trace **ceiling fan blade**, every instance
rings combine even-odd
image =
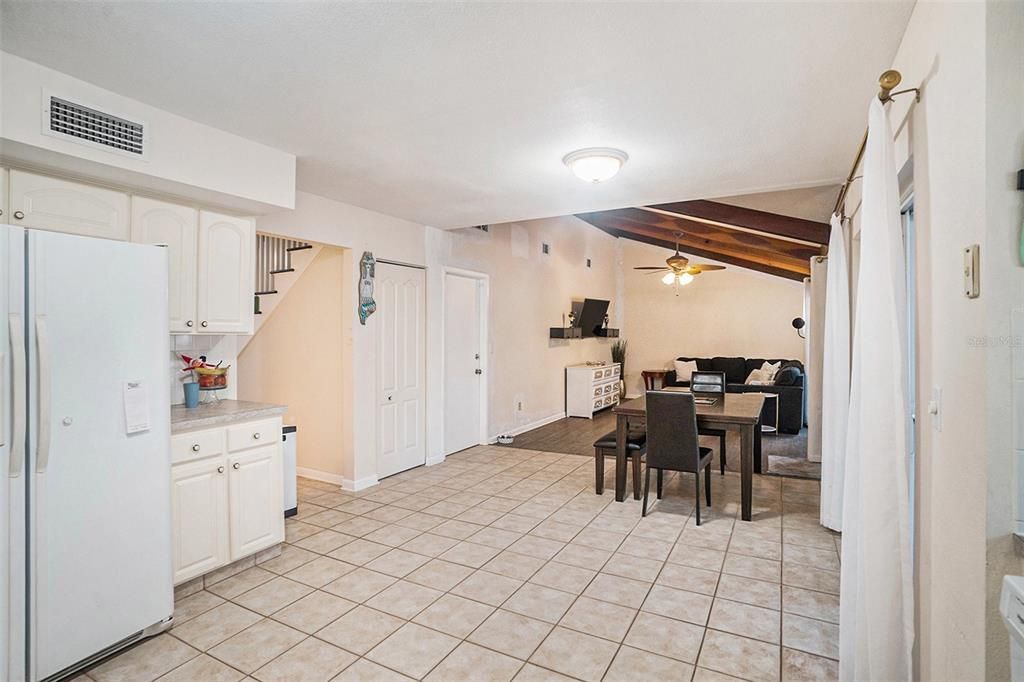
[[[639,267],[634,267],[635,270],[663,270],[667,268],[664,266],[643,266]]]
[[[721,270],[725,269],[725,266],[718,265],[704,264],[695,264],[690,267],[691,271],[695,270],[699,272],[704,272]]]
[[[666,268],[662,268],[658,270],[652,270],[643,274],[651,275],[652,274],[659,275],[665,273],[672,272],[670,269]]]

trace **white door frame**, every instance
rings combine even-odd
[[[446,406],[445,388],[446,370],[445,354],[446,348],[445,330],[448,312],[446,306],[446,282],[449,275],[475,280],[479,291],[480,313],[480,341],[481,351],[480,366],[482,370],[481,380],[480,407],[479,444],[489,443],[488,424],[489,365],[489,274],[455,267],[443,266],[441,286],[441,309],[442,314],[441,325],[442,336],[440,357],[441,361],[441,405],[444,410]],[[447,453],[447,446],[442,443],[442,450]],[[442,427],[443,436],[447,435]]]

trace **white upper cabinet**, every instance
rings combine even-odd
[[[9,200],[11,215],[10,224],[33,228],[119,240],[129,240],[129,194],[62,179],[11,169]]]
[[[198,211],[193,208],[137,196],[132,198],[131,241],[138,243],[167,245],[169,261],[169,297],[170,331],[176,333],[188,333],[196,331],[196,304]]]
[[[200,210],[199,222],[197,291],[198,295],[197,316],[199,333],[236,333],[251,334],[253,330],[255,237],[255,226],[251,219],[229,216]]]
[[[12,222],[9,211],[8,192],[8,170],[4,168],[0,168],[0,223],[9,224]]]

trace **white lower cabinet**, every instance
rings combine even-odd
[[[276,444],[261,447],[229,457],[229,494],[230,544],[232,557],[241,558],[281,541],[283,525],[283,494],[281,448]]]
[[[179,584],[284,541],[281,420],[276,418],[172,435],[172,490],[174,550],[174,583]],[[250,433],[249,439],[229,438],[229,433]],[[265,434],[276,434],[277,438],[268,438]]]
[[[224,457],[219,457],[173,466],[171,478],[172,486],[172,507],[174,535],[174,575],[176,584],[206,573],[230,562],[228,515],[228,501],[227,476]]]

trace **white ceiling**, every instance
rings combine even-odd
[[[445,228],[653,203],[833,183],[845,173],[864,128],[868,100],[877,89],[877,75],[889,66],[912,10],[913,2],[595,3],[446,3],[166,2],[160,3],[3,1],[2,49],[145,102],[299,155],[299,188],[377,211]],[[560,163],[564,153],[586,146],[619,146],[632,157],[617,178],[594,187],[577,180]]]

